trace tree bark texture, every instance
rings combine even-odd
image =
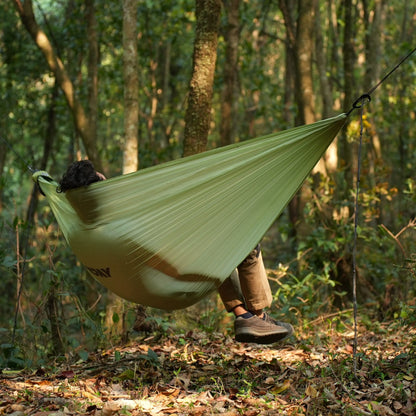
[[[95,14],[95,9],[94,0],[85,0],[86,11],[87,29],[88,53],[88,78],[87,82],[88,86],[88,121],[90,128],[91,140],[97,144],[98,103],[98,74],[99,52],[98,42],[97,25]]]
[[[296,92],[298,108],[299,124],[309,124],[315,122],[315,112],[313,88],[312,69],[312,53],[314,49],[313,45],[314,33],[314,0],[299,0],[298,16],[296,28],[296,36],[295,47],[297,80],[296,85]]]
[[[327,76],[328,70],[328,65],[326,57],[326,49],[324,43],[324,37],[322,31],[322,23],[320,7],[320,2],[316,0],[314,1],[315,17],[314,21],[315,43],[315,49],[316,65],[319,77],[320,95],[322,99],[322,118],[327,118],[333,115],[333,103],[331,85],[329,81],[329,77]]]
[[[225,38],[226,46],[224,68],[224,86],[222,94],[221,111],[220,138],[222,146],[233,143],[234,123],[235,117],[234,113],[236,92],[236,85],[238,73],[238,57],[239,35],[240,31],[239,24],[239,10],[240,0],[227,0],[223,2],[227,15],[227,22],[225,30]]]
[[[184,147],[183,154],[185,156],[205,151],[207,142],[211,119],[211,111],[214,76],[217,52],[219,21],[221,10],[221,4],[220,0],[196,0],[196,35],[194,43],[193,64],[193,71],[189,87],[188,104],[185,116]]]
[[[295,4],[291,1],[279,0],[279,6],[282,12],[284,19],[286,32],[285,53],[285,72],[284,95],[284,119],[286,124],[286,128],[292,127],[294,123],[293,114],[294,99],[293,94],[295,82],[295,56],[294,52],[295,38],[295,29],[293,17]]]
[[[321,117],[324,119],[333,115],[333,98],[331,82],[328,76],[328,64],[326,56],[326,51],[329,49],[325,47],[324,37],[322,31],[322,23],[320,5],[319,1],[315,0],[315,21],[314,25],[315,37],[315,54],[316,66],[319,78],[320,96],[322,100],[322,113]],[[322,174],[326,175],[330,172],[335,172],[337,167],[337,143],[335,139],[327,149],[317,168]]]
[[[60,310],[59,311],[60,300],[58,300],[59,295],[58,294],[56,288],[58,285],[57,277],[53,274],[51,274],[51,282],[45,306],[46,312],[50,325],[50,333],[53,352],[54,356],[59,356],[64,354],[65,350],[64,340],[61,331],[62,322]]]
[[[48,162],[56,136],[57,131],[56,112],[56,104],[58,96],[58,89],[55,78],[55,84],[52,91],[51,100],[48,111],[46,132],[44,142],[42,158],[38,167],[41,170],[47,170],[47,166]],[[26,216],[26,220],[29,225],[34,224],[34,217],[37,210],[39,198],[39,190],[36,184],[33,187],[29,202]],[[30,238],[29,233],[26,238]]]
[[[294,81],[295,89],[295,100],[297,107],[295,125],[309,124],[315,121],[315,111],[313,90],[312,69],[312,54],[314,43],[313,28],[314,30],[314,0],[298,0],[297,18],[295,23],[293,4],[292,0],[279,0],[279,6],[283,14],[286,29],[287,49],[288,56],[287,63],[293,62],[295,71],[295,77]],[[297,235],[302,219],[302,213],[305,202],[305,198],[302,194],[306,191],[302,187],[289,203],[288,208],[289,217],[292,225],[293,236]],[[288,65],[286,72],[290,70]]]
[[[130,173],[138,170],[139,164],[138,154],[139,104],[138,100],[139,90],[138,65],[137,36],[137,0],[123,0],[123,66],[124,88],[124,130],[125,140],[123,152],[123,173]]]
[[[344,33],[343,50],[344,82],[344,101],[343,105],[344,111],[348,111],[350,109],[353,102],[355,89],[353,72],[355,59],[353,39],[354,35],[353,26],[353,9],[352,0],[343,0],[344,12]],[[338,145],[338,157],[339,167],[344,174],[344,184],[340,188],[343,192],[345,197],[348,197],[348,192],[353,187],[352,164],[352,152],[351,145],[347,142],[346,129],[345,127],[341,133]]]
[[[292,0],[279,0],[279,6],[282,12],[286,29],[287,55],[287,62],[293,61],[295,73],[294,86],[295,84],[295,99],[297,106],[297,115],[295,125],[309,124],[315,121],[315,110],[313,88],[312,65],[312,53],[314,49],[314,17],[315,9],[314,0],[298,0],[297,17],[296,22],[294,16],[295,12]],[[291,69],[287,66],[286,71]]]
[[[383,35],[382,35],[385,17],[385,8],[386,4],[385,0],[376,0],[372,10],[370,11],[368,7],[368,0],[363,0],[364,23],[367,28],[365,40],[366,69],[364,79],[363,91],[367,91],[380,80],[381,70],[381,64]],[[373,132],[371,139],[373,159],[378,159],[378,163],[382,163],[382,156],[380,139],[376,129],[376,123],[373,124]]]
[[[89,120],[81,104],[76,97],[73,84],[61,60],[57,55],[51,43],[45,33],[39,27],[34,17],[32,0],[25,0],[22,4],[22,0],[13,0],[14,4],[23,24],[35,43],[44,55],[49,68],[54,74],[57,80],[59,86],[63,92],[74,119],[75,125],[83,141],[88,156],[98,170],[102,170],[102,166],[97,147],[92,131]]]
[[[1,213],[3,206],[3,190],[4,188],[3,183],[2,176],[6,161],[7,147],[4,142],[0,142],[0,213]]]

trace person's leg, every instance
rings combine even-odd
[[[270,307],[273,299],[267,275],[263,261],[259,244],[245,259],[238,267],[238,275],[245,306],[247,310],[256,315],[261,316],[264,308]]]
[[[237,268],[229,278],[225,280],[218,290],[225,307],[228,312],[232,312],[237,316],[249,311],[253,313],[261,315],[263,308],[270,307],[272,300],[272,296],[265,268],[263,263],[262,256],[259,246],[256,246]]]
[[[219,294],[227,312],[236,312],[234,311],[244,304],[244,300],[241,291],[240,282],[239,284],[238,274],[237,270],[234,270],[231,276],[226,279],[218,289]]]
[[[243,342],[272,343],[283,339],[287,337],[293,332],[293,328],[288,324],[273,321],[267,314],[263,313],[263,308],[271,306],[272,296],[265,268],[263,263],[259,246],[257,246],[238,267],[238,281],[236,281],[236,274],[226,280],[219,289],[219,292],[225,307],[228,312],[233,312],[236,317],[235,324],[235,330],[236,340]]]

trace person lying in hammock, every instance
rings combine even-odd
[[[269,344],[288,338],[293,332],[293,327],[287,323],[273,320],[263,309],[271,306],[272,298],[271,290],[264,265],[260,248],[258,244],[237,268],[236,278],[228,277],[217,290],[227,311],[235,315],[234,327],[236,342],[253,342],[263,344]],[[59,192],[65,192],[71,189],[87,186],[92,183],[101,181],[106,179],[104,175],[96,171],[92,163],[88,160],[81,160],[70,165],[60,181]]]

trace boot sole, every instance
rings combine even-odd
[[[284,340],[290,336],[286,331],[281,333],[277,333],[261,335],[257,335],[252,333],[240,333],[235,336],[236,341],[241,342],[249,343],[266,344],[270,344]]]

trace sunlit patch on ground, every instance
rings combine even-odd
[[[239,344],[220,334],[207,334],[193,330],[186,334],[159,337],[152,336],[123,347],[91,354],[87,361],[51,365],[36,370],[15,372],[4,370],[0,380],[0,414],[48,416],[91,415],[95,416],[128,415],[241,415],[249,416],[262,415],[328,414],[335,415],[414,415],[416,411],[416,385],[415,328],[391,324],[379,325],[376,330],[358,326],[357,353],[354,357],[354,331],[350,327],[341,332],[326,324],[322,323],[297,334],[297,338],[291,338],[286,344],[266,347],[252,344]]]

